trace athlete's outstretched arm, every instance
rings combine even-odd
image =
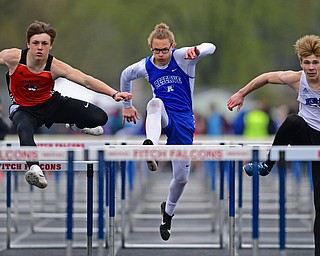
[[[86,74],[79,70],[74,68],[67,64],[61,61],[54,58],[52,64],[51,69],[54,80],[55,78],[62,77],[81,85],[93,91],[107,95],[111,97],[116,101],[125,100],[129,100],[132,98],[132,94],[125,92],[119,92],[107,84],[91,76]]]
[[[196,62],[200,59],[206,56],[210,55],[214,53],[216,49],[216,47],[214,44],[210,43],[201,43],[203,44],[193,46],[191,47],[183,47],[178,49],[174,52],[174,56],[175,58],[178,62],[183,59],[188,60],[196,60]]]
[[[272,84],[287,85],[293,89],[298,93],[299,87],[299,83],[302,71],[294,72],[296,71],[276,71],[274,72],[270,72],[264,73],[256,77],[243,87],[237,92],[231,96],[227,102],[227,106],[230,111],[232,111],[234,107],[237,107],[237,111],[239,111],[243,105],[245,96],[267,84]]]

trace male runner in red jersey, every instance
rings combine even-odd
[[[10,118],[18,134],[21,146],[36,146],[34,139],[34,133],[40,126],[44,125],[49,128],[54,123],[62,123],[71,124],[69,127],[83,133],[94,135],[99,135],[103,133],[102,125],[106,123],[108,119],[107,114],[100,108],[90,103],[76,99],[62,96],[59,92],[54,91],[55,80],[60,77],[68,79],[89,89],[112,97],[115,101],[128,100],[132,98],[132,94],[125,92],[119,92],[105,83],[74,68],[49,54],[53,44],[56,34],[55,30],[48,24],[40,21],[36,21],[28,27],[26,33],[27,45],[27,49],[22,50],[17,48],[5,49],[0,52],[0,65],[6,65],[8,69],[7,76],[7,82],[10,96],[13,104],[9,108]],[[30,184],[43,189],[47,186],[47,181],[40,167],[38,162],[27,162],[29,169],[25,175],[26,181]]]

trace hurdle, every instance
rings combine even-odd
[[[127,248],[131,247],[136,248],[160,248],[164,247],[178,248],[186,247],[190,248],[192,247],[207,248],[222,248],[225,246],[224,241],[224,216],[225,212],[224,195],[224,188],[223,184],[225,181],[224,174],[227,168],[229,168],[228,163],[223,163],[219,165],[220,175],[222,181],[222,185],[219,192],[219,214],[218,212],[219,219],[218,223],[219,227],[219,239],[218,243],[202,244],[196,244],[192,243],[187,245],[185,244],[153,244],[139,244],[125,241],[126,237],[125,232],[122,232],[122,245]],[[184,216],[178,215],[178,219],[194,219],[198,218],[205,219],[212,219],[212,228],[213,226],[213,216],[215,216],[215,208],[210,213],[196,214],[182,215]],[[159,214],[146,214],[138,213],[136,214],[132,214],[129,217],[130,224],[132,218],[143,220],[159,219]],[[207,141],[197,141],[195,145],[207,145],[214,146],[211,144],[215,143],[216,145],[227,144],[227,141],[223,142],[219,141],[220,140],[210,142],[206,140]],[[151,228],[139,228],[137,232],[150,232]],[[197,229],[192,229],[191,232],[198,232],[201,228],[197,227]],[[208,226],[204,229],[203,227],[202,231],[206,230],[210,232],[215,228],[208,230]],[[214,181],[215,181],[213,177],[209,177],[212,179],[212,185]],[[125,219],[121,216],[121,220]],[[130,158],[129,162],[133,161]],[[214,204],[211,205],[215,206]]]
[[[243,176],[242,171],[243,161],[239,161],[238,164],[238,216],[237,220],[238,232],[238,248],[250,248],[255,247],[250,243],[245,243],[243,240],[244,233],[252,232],[251,228],[245,228],[243,222],[243,218],[252,220],[252,214],[244,214],[243,211],[243,181]],[[312,198],[311,189],[307,195],[309,203],[307,209],[309,209],[309,213],[286,213],[286,220],[294,221],[292,220],[297,220],[307,227],[286,227],[285,229],[287,233],[292,234],[291,239],[293,238],[294,234],[299,232],[312,233],[313,221],[313,206],[312,201],[308,198]],[[299,205],[297,200],[302,200],[298,197],[301,196],[300,190],[294,189],[294,196],[296,197],[290,200],[296,199],[296,201],[286,202],[278,202],[279,209],[286,203],[286,208],[298,211],[300,210],[292,208]],[[262,146],[270,149],[271,144],[264,142],[257,142],[239,141],[238,144],[258,149]],[[290,244],[286,240],[285,244],[286,248],[296,249],[312,249],[315,245],[295,243]],[[277,220],[279,215],[276,212],[272,214],[268,213],[259,214],[259,219],[264,220]],[[278,181],[283,183],[283,185],[279,185],[277,194],[281,195],[283,201],[285,190],[281,192],[284,184],[283,177],[279,177],[286,171],[279,171]],[[277,243],[266,243],[259,241],[259,248],[273,248],[277,249],[281,246]],[[278,232],[274,228],[267,226],[269,227],[259,227],[259,232],[264,234]],[[301,181],[300,171],[295,170],[294,183],[296,189],[299,184],[297,183]],[[295,162],[296,166],[308,160],[285,160],[288,161]],[[274,169],[268,177],[272,177],[280,168],[275,165]],[[270,206],[267,204],[258,208],[271,209]],[[259,177],[259,180],[270,180],[270,178]],[[279,147],[286,151],[291,150],[287,147]],[[273,159],[279,159],[279,156],[272,155]],[[259,187],[257,180],[254,184]],[[245,177],[248,178],[254,180],[254,177]],[[290,194],[285,196],[286,197],[290,198]],[[297,155],[297,159],[299,159],[300,155]],[[279,237],[279,241],[284,238]],[[236,143],[236,141],[232,141],[232,143]],[[261,201],[261,196],[258,200]],[[278,150],[276,154],[279,154]],[[305,159],[308,159],[307,155]]]
[[[7,248],[53,247],[58,248],[66,247],[69,255],[71,252],[71,248],[80,247],[82,245],[75,245],[73,239],[73,233],[77,232],[84,233],[83,229],[78,229],[73,226],[73,218],[82,217],[82,215],[70,212],[74,209],[72,205],[74,199],[72,195],[74,194],[73,183],[74,175],[72,175],[73,171],[81,170],[85,170],[85,165],[87,162],[81,159],[87,159],[88,148],[92,145],[103,145],[106,143],[96,143],[96,141],[89,141],[85,140],[76,142],[56,141],[51,142],[43,141],[38,142],[38,148],[30,147],[30,151],[39,153],[42,149],[46,152],[48,151],[52,154],[51,150],[56,150],[66,152],[78,151],[78,155],[81,154],[80,160],[73,159],[69,161],[73,163],[72,166],[68,161],[60,160],[61,155],[52,158],[57,160],[42,160],[47,158],[40,156],[37,158],[41,158],[40,165],[42,167],[46,165],[54,164],[58,162],[60,167],[54,173],[67,172],[67,187],[68,191],[67,206],[67,215],[63,214],[37,213],[33,213],[33,207],[30,207],[30,215],[40,217],[67,218],[66,227],[67,231],[66,236],[66,243],[53,245],[49,244],[33,245],[20,245],[11,243],[10,234],[7,229],[8,244]],[[115,177],[115,162],[106,162],[100,157],[101,161],[97,161],[97,156],[94,161],[89,161],[94,166],[94,170],[98,170],[98,242],[99,254],[102,251],[104,234],[104,223],[103,218],[104,214],[103,203],[103,180],[104,172],[106,172],[106,190],[105,196],[106,200],[106,206],[108,207],[109,201],[114,198],[113,194],[109,195],[110,191],[112,194],[114,184],[114,177],[109,183],[110,173]],[[8,165],[6,168],[7,174],[11,174],[10,168],[20,171],[14,165],[19,165],[21,171],[25,171],[27,167],[24,161],[15,161],[8,156],[9,163],[2,161],[6,157],[1,155],[8,151],[3,150],[0,155],[0,163],[3,166]],[[89,216],[91,211],[88,202],[87,206],[88,212],[87,216],[88,220],[87,231],[88,238],[87,245],[89,251],[92,246],[92,231],[89,230],[92,228],[92,217]],[[31,228],[33,232],[64,232],[64,228],[55,227],[43,228],[34,226],[31,219]],[[106,248],[110,247],[111,251],[114,250],[114,233],[109,233],[106,226]],[[106,214],[105,224],[109,221],[110,228],[114,228],[114,216],[115,206],[110,207],[109,216]],[[9,146],[18,151],[20,148],[17,141],[6,141],[5,146]],[[8,226],[11,226],[11,198],[6,202],[10,202],[8,209],[7,220],[10,220]],[[88,175],[88,197],[91,193],[91,183],[91,179]],[[30,204],[33,205],[33,197],[30,195]],[[11,177],[6,181],[10,181],[10,192],[11,190]],[[31,193],[33,192],[33,187],[30,185]],[[73,169],[72,174],[67,170]],[[22,149],[28,151],[27,146]],[[11,197],[11,192],[6,194]],[[107,186],[111,185],[111,191]],[[45,194],[44,190],[41,195]],[[75,148],[67,148],[71,146]],[[111,243],[107,242],[111,239]],[[21,160],[21,157],[16,158]]]
[[[274,146],[270,151],[270,159],[274,161],[278,161],[279,181],[279,198],[278,202],[279,206],[279,227],[279,244],[269,244],[269,245],[258,242],[259,234],[259,224],[257,223],[259,214],[259,202],[257,196],[259,193],[259,179],[257,179],[257,158],[254,165],[254,169],[252,182],[253,190],[253,224],[252,222],[253,229],[252,234],[254,238],[252,247],[253,249],[253,255],[258,255],[258,248],[276,248],[280,250],[280,255],[286,255],[286,248],[306,248],[310,249],[314,248],[314,245],[301,245],[297,244],[291,245],[286,243],[287,228],[286,227],[286,185],[285,181],[286,173],[286,162],[299,160],[300,161],[309,161],[313,160],[318,161],[319,159],[319,147],[315,146],[310,146],[306,147],[300,146],[289,147],[279,146]],[[304,214],[302,217],[306,217]],[[313,232],[310,229],[309,232]]]
[[[197,148],[185,146],[173,146],[169,145],[163,146],[140,147],[134,146],[132,147],[128,146],[124,147],[120,146],[110,146],[104,149],[106,159],[118,161],[158,159],[165,161],[166,160],[188,159],[195,160],[210,160],[219,161],[223,160],[236,161],[253,161],[256,170],[258,161],[266,160],[266,155],[270,148],[265,146],[259,147],[245,146],[239,147],[221,146],[197,146]],[[302,161],[319,159],[318,152],[320,148],[310,148],[310,146],[306,152],[306,147],[299,148],[291,147],[280,147],[280,149],[271,148],[271,160],[280,161],[280,154],[279,150],[285,151],[285,161],[292,161],[293,159]],[[259,176],[255,173],[252,184],[253,196],[252,204],[253,208],[253,215],[252,222],[253,230],[252,234],[254,255],[258,254],[258,249],[262,247],[259,243],[259,206],[258,199],[259,187]],[[285,251],[285,237],[283,236],[285,229],[283,214],[285,213],[284,203],[282,199],[279,202],[282,208],[280,215],[281,215],[279,227],[281,240],[278,248]],[[183,245],[180,247],[187,247],[198,248],[197,245],[190,244],[187,246]],[[234,245],[235,242],[231,234],[229,245]],[[229,197],[232,198],[233,187]],[[153,244],[148,247],[156,247],[158,246]],[[234,226],[231,219],[230,227]],[[139,245],[134,245],[135,248],[140,248]],[[125,243],[124,246],[126,247],[131,245]],[[233,217],[233,213],[231,212],[229,217]],[[171,248],[169,244],[165,248]],[[174,245],[174,247],[179,247],[179,245]],[[234,164],[231,162],[232,169]],[[255,151],[257,155],[253,156]],[[207,155],[200,155],[208,153]]]
[[[6,245],[7,249],[14,248],[56,248],[65,247],[67,256],[72,255],[73,241],[73,220],[74,216],[73,209],[74,165],[81,170],[85,170],[83,166],[87,166],[87,206],[87,254],[92,256],[92,231],[93,227],[92,223],[93,211],[92,213],[93,203],[93,170],[95,165],[97,170],[97,161],[84,161],[83,159],[86,152],[78,148],[74,148],[54,149],[56,150],[42,148],[38,149],[34,147],[28,147],[18,148],[10,147],[10,149],[6,148],[1,148],[0,159],[1,159],[0,163],[2,167],[6,166],[7,176],[7,232]],[[16,161],[22,159],[36,161],[40,159],[50,159],[45,162],[40,161],[40,166],[50,165],[59,159],[66,159],[67,156],[68,161],[59,160],[60,166],[60,171],[67,172],[67,195],[66,234],[66,243],[61,245],[56,244],[36,245],[15,245],[11,244],[11,172],[10,167],[15,166],[15,171],[23,171],[26,166],[24,161]],[[98,223],[99,230],[103,230],[103,223]],[[103,205],[103,199],[98,202]],[[103,248],[99,248],[100,255],[102,255],[101,250]],[[104,172],[103,168],[100,172]]]
[[[239,146],[213,145],[215,146],[201,145],[195,147],[191,145],[185,146],[174,146],[170,145],[158,146],[143,146],[145,147],[126,145],[127,146],[119,145],[110,145],[102,148],[90,149],[89,158],[90,160],[90,153],[95,152],[95,150],[104,150],[104,155],[105,159],[116,161],[123,161],[134,160],[136,161],[152,159],[157,159],[160,161],[188,159],[193,160],[202,160],[200,161],[209,160],[219,161],[226,160],[232,161],[239,160],[252,160],[252,148],[246,148]],[[201,244],[202,245],[189,243],[187,244],[176,244],[172,246],[168,245],[165,245],[166,248],[217,248],[216,246]],[[230,226],[234,228],[234,187],[231,187],[230,194],[231,201],[230,206],[233,206],[230,216]],[[143,245],[137,244],[129,244],[124,241],[121,243],[125,247],[130,247],[139,248]],[[148,244],[147,248],[159,248],[159,244]],[[260,151],[260,159],[266,156],[266,149]],[[230,244],[235,248],[234,234],[230,239]],[[146,248],[145,244],[142,248]],[[113,232],[112,229],[108,232]],[[231,164],[232,168],[235,166]]]
[[[309,146],[307,147],[303,146],[287,147],[283,147],[277,146],[271,150],[270,155],[271,160],[280,161],[278,162],[279,168],[279,178],[280,182],[279,197],[279,204],[280,208],[279,213],[279,247],[281,255],[286,255],[286,230],[285,215],[286,211],[285,204],[286,201],[285,196],[286,187],[285,182],[286,161],[292,161],[296,160],[303,161],[319,161],[320,155],[320,148],[316,146]],[[309,246],[309,248],[313,248],[315,246]]]
[[[257,174],[257,161],[265,160],[268,150],[266,147],[252,147],[233,145],[216,145],[212,146],[208,145],[173,146],[169,145],[149,146],[113,145],[98,147],[89,147],[88,152],[88,161],[96,161],[98,151],[103,152],[103,162],[108,161],[114,163],[120,161],[126,161],[130,160],[137,161],[144,161],[151,158],[165,161],[187,159],[201,161],[229,161],[231,171],[235,166],[234,161],[254,161],[254,175],[252,181],[252,189],[255,195],[252,201],[253,209],[253,218],[252,223],[254,231],[252,235],[254,256],[258,254],[258,251],[261,247],[259,243],[259,200],[258,196],[259,190],[259,177]],[[280,161],[288,161],[297,160],[302,161],[319,160],[320,147],[296,147],[274,147],[271,151],[271,160]],[[235,190],[232,184],[229,191],[229,232],[235,232],[234,208]],[[286,245],[285,242],[285,225],[283,215],[286,209],[282,207],[279,228],[282,237],[279,246],[282,254],[285,254]],[[115,212],[115,201],[114,203],[115,194],[110,193],[110,214],[113,218],[110,223],[114,224]],[[235,255],[235,238],[234,233],[229,233],[229,247],[230,255]],[[109,248],[114,248],[114,225],[110,225],[109,234]],[[51,159],[59,155],[59,159],[65,159],[57,152],[51,152]],[[189,243],[188,248],[200,248],[199,245]],[[9,161],[15,161],[17,157],[21,159],[21,155],[14,154],[14,158],[10,158]],[[234,184],[234,170],[229,177],[233,180],[229,182]],[[49,156],[39,154],[39,159],[45,159]],[[83,149],[79,150],[81,158],[83,158]],[[285,200],[279,200],[279,204],[285,204]],[[63,149],[64,157],[69,150]],[[0,152],[5,152],[5,156],[13,156],[7,154],[5,149]],[[115,188],[111,188],[110,192],[113,192]],[[109,183],[114,185],[114,180]],[[31,151],[39,151],[32,148]],[[131,246],[125,243],[124,246]],[[72,162],[77,161],[73,158]],[[2,155],[0,159],[4,159]],[[209,244],[208,248],[212,248]],[[109,250],[112,256],[112,251]]]

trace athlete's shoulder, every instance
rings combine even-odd
[[[296,91],[298,92],[300,85],[301,78],[303,74],[303,72],[302,70],[298,71],[289,70],[285,71],[281,71],[279,76],[283,84],[285,84],[292,88]]]
[[[298,71],[289,70],[285,71],[279,72],[280,73],[280,77],[283,82],[283,83],[288,84],[296,83],[299,82],[302,76],[303,72],[302,70]]]
[[[121,80],[132,80],[136,79],[140,77],[147,77],[146,64],[147,61],[145,57],[137,62],[134,63],[126,67],[121,73]]]
[[[143,58],[136,62],[130,65],[125,69],[128,70],[132,70],[130,71],[140,72],[145,70],[146,69],[146,65],[150,60],[150,56],[148,57]]]
[[[4,65],[11,66],[16,65],[18,64],[21,57],[21,51],[23,50],[16,48],[8,48],[10,49],[5,49],[0,52],[0,63]]]
[[[69,75],[74,73],[76,69],[74,68],[70,65],[65,62],[58,59],[54,57],[52,57],[51,68],[50,66],[51,74],[54,80],[60,77],[66,78]]]

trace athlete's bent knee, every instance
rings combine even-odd
[[[147,105],[147,112],[150,114],[154,113],[161,110],[163,104],[162,100],[157,98],[154,98],[150,100]]]
[[[301,124],[302,121],[303,123],[303,118],[296,114],[291,114],[293,115],[289,115],[284,122],[287,125],[291,126],[295,126]]]
[[[108,116],[106,112],[100,108],[96,108],[96,109],[93,114],[92,112],[90,118],[91,119],[93,123],[94,121],[94,126],[103,125],[105,125],[106,124],[108,120]]]

